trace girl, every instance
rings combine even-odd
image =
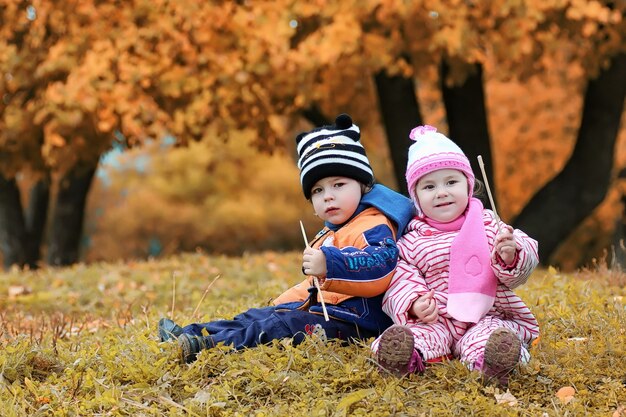
[[[397,269],[383,300],[383,309],[395,323],[376,340],[372,346],[381,367],[398,376],[424,371],[424,363],[452,356],[460,359],[471,369],[481,370],[485,381],[494,381],[503,385],[508,384],[508,375],[520,361],[529,361],[528,348],[532,340],[538,337],[538,323],[528,308],[511,289],[525,283],[538,262],[537,242],[521,231],[498,221],[492,211],[484,209],[480,201],[472,196],[476,178],[467,158],[459,147],[431,126],[419,126],[411,131],[410,138],[417,141],[410,147],[406,175],[409,192],[418,214],[407,226],[407,232],[398,243],[400,258]]]

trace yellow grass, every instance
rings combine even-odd
[[[182,324],[190,323],[195,309],[200,319],[227,318],[248,308],[265,305],[269,299],[300,280],[298,253],[279,254],[268,253],[234,258],[190,254],[157,261],[117,264],[96,264],[29,272],[11,271],[0,275],[0,408],[3,416],[178,416],[394,416],[626,416],[626,294],[624,274],[604,268],[568,275],[552,270],[536,270],[528,284],[517,291],[536,314],[543,332],[539,343],[532,348],[533,360],[512,377],[508,394],[480,384],[478,374],[453,361],[428,368],[426,374],[398,380],[380,373],[371,357],[367,343],[345,347],[313,338],[296,347],[285,341],[232,354],[225,347],[203,352],[193,365],[181,364],[176,358],[176,344],[156,341],[156,323],[160,317],[170,315],[175,294],[174,319]],[[217,274],[220,278],[204,293]]]

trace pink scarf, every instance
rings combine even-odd
[[[431,226],[443,231],[460,231],[451,243],[450,254],[450,269],[449,274],[447,311],[453,318],[464,322],[477,323],[491,308],[495,300],[496,290],[498,281],[491,268],[491,254],[482,217],[483,207],[482,203],[477,198],[471,198],[466,213],[447,223],[441,223],[425,217],[425,221]]]

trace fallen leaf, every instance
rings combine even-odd
[[[495,397],[497,404],[503,404],[512,407],[514,407],[518,405],[518,401],[516,397],[512,395],[510,391],[508,390],[504,393],[501,394],[496,392]]]
[[[540,376],[537,377],[537,381],[540,383],[545,384],[547,385],[552,383],[553,382],[552,379],[540,375]]]
[[[362,400],[367,397],[376,393],[376,389],[362,389],[358,391],[349,394],[343,397],[337,406],[335,416],[345,416],[350,406],[357,402]]]
[[[612,417],[626,417],[626,407],[622,405],[620,405],[612,415]]]
[[[197,391],[194,397],[193,396],[193,400],[203,405],[208,403],[212,398],[212,396],[210,390],[206,389],[202,389],[202,390]]]
[[[559,389],[556,394],[557,398],[561,401],[562,404],[567,404],[573,400],[575,395],[575,390],[574,388],[570,386],[566,386]]]
[[[11,299],[18,296],[30,294],[32,291],[31,289],[25,286],[21,285],[10,285],[8,289],[8,295]]]
[[[538,346],[540,342],[540,336],[539,336],[533,340],[531,344],[532,347],[534,348]]]
[[[585,337],[572,337],[567,339],[570,341],[585,341],[589,338]]]

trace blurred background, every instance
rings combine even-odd
[[[333,122],[337,113],[348,112],[359,127],[378,181],[406,194],[404,176],[410,129],[421,124],[432,124],[460,145],[473,163],[482,154],[500,217],[539,240],[541,263],[569,270],[602,262],[618,268],[625,263],[626,127],[624,105],[626,94],[626,1],[401,0],[233,1],[152,0],[67,2],[0,0],[0,257],[5,268],[71,265],[77,262],[112,261],[158,257],[189,251],[235,255],[251,251],[303,249],[298,220],[303,219],[311,236],[322,226],[302,194],[295,159],[296,133]]]

